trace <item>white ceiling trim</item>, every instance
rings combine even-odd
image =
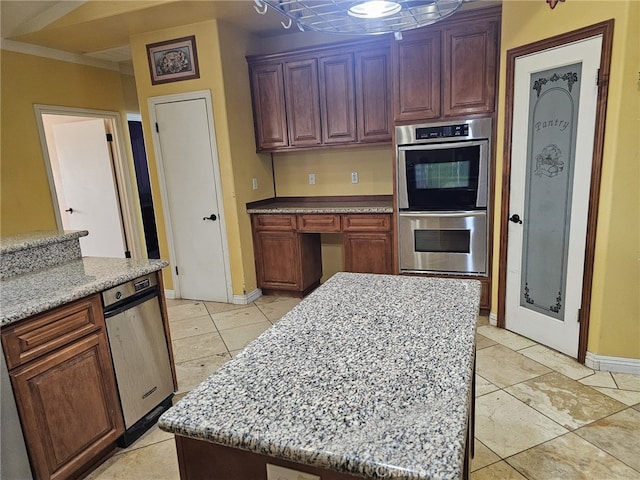
[[[86,3],[86,0],[67,0],[54,2],[51,6],[39,12],[38,14],[17,26],[10,31],[3,34],[6,36],[11,36],[11,37],[38,31],[44,28],[50,24]]]
[[[3,39],[0,39],[0,49],[31,55],[62,61],[79,64],[116,71],[120,71],[120,67],[118,63],[101,60],[82,55],[30,44]]]

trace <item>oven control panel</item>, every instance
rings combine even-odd
[[[420,140],[438,138],[456,137],[460,136],[465,137],[469,135],[469,125],[465,123],[466,124],[448,125],[425,127],[419,127],[415,129],[415,139]]]

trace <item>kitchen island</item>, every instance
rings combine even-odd
[[[161,429],[176,434],[181,479],[266,478],[267,465],[277,465],[329,479],[365,478],[456,479],[464,477],[474,372],[476,319],[481,289],[478,281],[367,274],[338,273],[304,300],[239,354],[162,416],[159,422]]]

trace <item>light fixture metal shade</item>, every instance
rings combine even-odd
[[[464,0],[394,0],[402,8],[396,13],[379,18],[358,18],[348,14],[349,9],[356,3],[361,3],[356,0],[258,0],[285,16],[289,18],[302,29],[330,33],[352,35],[371,35],[400,32],[417,28],[434,23],[451,15],[461,6]]]

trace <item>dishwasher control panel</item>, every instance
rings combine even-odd
[[[145,291],[154,289],[158,285],[157,272],[152,272],[152,273],[136,278],[128,282],[118,285],[107,290],[102,293],[103,306],[106,308],[123,301],[133,296]]]

